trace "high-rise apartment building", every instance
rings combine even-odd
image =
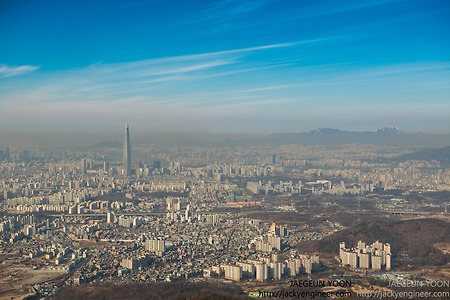
[[[224,266],[225,274],[225,278],[228,279],[236,281],[240,281],[242,278],[242,270],[240,266],[230,265],[226,265]]]
[[[158,254],[164,253],[166,249],[165,248],[165,241],[160,238],[150,238],[152,239],[148,239],[145,243],[145,248],[147,251],[154,252]]]

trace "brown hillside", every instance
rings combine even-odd
[[[197,300],[204,299],[220,299],[227,300],[248,299],[239,288],[231,286],[227,286],[208,283],[195,283],[183,281],[182,282],[162,283],[150,283],[110,284],[99,286],[88,286],[84,285],[75,287],[65,287],[58,291],[52,298],[66,300],[77,299],[93,299],[97,300],[108,299],[127,299],[131,300],[137,299],[141,300],[148,299],[156,300],[187,299]]]
[[[297,247],[300,252],[319,252],[333,254],[339,254],[339,243],[343,241],[346,242],[347,247],[355,246],[359,240],[371,243],[378,241],[391,244],[392,250],[394,257],[398,256],[399,251],[405,252],[411,260],[405,259],[405,263],[416,265],[443,265],[450,261],[449,257],[435,247],[434,244],[439,243],[450,242],[450,224],[441,220],[431,219],[418,219],[396,222],[386,222],[378,221],[364,222],[345,230],[338,232],[319,241],[298,243]],[[397,258],[394,260],[397,264],[401,264],[401,260]]]

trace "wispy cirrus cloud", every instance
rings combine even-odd
[[[39,69],[41,67],[37,66],[28,65],[18,66],[13,66],[11,67],[4,64],[3,64],[1,65],[0,66],[0,78],[3,78],[17,76],[28,73],[32,72]]]
[[[140,75],[143,76],[148,76],[167,75],[176,74],[189,73],[209,69],[220,66],[228,65],[233,63],[233,61],[229,60],[228,61],[224,60],[220,60],[218,61],[210,61],[201,63],[193,64],[181,67],[167,68],[169,69],[164,70],[145,72]]]
[[[9,97],[4,97],[4,101],[20,101],[37,104],[51,102],[110,102],[122,99],[138,98],[145,102],[164,105],[170,102],[182,107],[213,107],[226,104],[235,105],[270,99],[272,97],[282,97],[295,100],[294,95],[307,95],[313,87],[325,87],[324,93],[332,87],[366,88],[369,84],[375,86],[382,85],[388,77],[394,79],[395,85],[403,84],[403,77],[412,77],[413,82],[417,81],[417,76],[432,76],[437,73],[448,72],[450,65],[445,62],[419,62],[381,66],[364,65],[360,62],[353,62],[312,65],[306,60],[283,57],[284,49],[311,42],[311,40],[243,48],[189,55],[176,56],[119,63],[97,63],[84,68],[69,70],[61,73],[38,75],[46,78],[23,90],[16,90],[15,94]],[[264,55],[264,51],[277,51],[279,59],[268,61],[251,58],[258,52]],[[201,95],[208,91],[207,97]]]
[[[116,63],[109,63],[99,62],[85,67],[70,70],[50,72],[35,77],[27,83],[27,88],[14,91],[14,95],[7,97],[11,101],[28,101],[34,103],[54,101],[110,101],[114,99],[141,96],[152,101],[157,98],[147,96],[156,94],[161,98],[168,98],[163,95],[185,94],[191,91],[191,84],[201,85],[205,82],[210,82],[215,78],[230,78],[243,73],[254,74],[272,69],[281,68],[298,62],[294,61],[287,63],[283,60],[274,61],[252,60],[249,56],[255,54],[262,54],[266,51],[283,51],[283,49],[320,41],[320,39],[315,39],[250,47],[208,52],[198,54],[174,56],[135,61]],[[34,70],[38,67],[23,67],[15,71],[16,73]],[[12,76],[13,70],[5,67],[5,74]]]
[[[187,55],[173,56],[117,63],[107,63],[101,62],[81,68],[41,73],[28,77],[23,81],[17,80],[21,87],[13,89],[4,86],[0,91],[0,101],[4,110],[20,116],[22,107],[26,107],[30,113],[34,110],[48,108],[47,115],[65,115],[76,123],[78,117],[88,106],[91,115],[134,116],[143,120],[160,120],[163,124],[165,119],[177,112],[176,118],[187,121],[186,116],[198,120],[228,118],[238,115],[242,116],[296,113],[334,105],[345,97],[348,102],[352,101],[354,90],[373,101],[389,103],[401,93],[407,93],[409,102],[417,101],[406,87],[399,91],[398,85],[433,82],[437,76],[444,85],[448,77],[450,66],[448,62],[428,61],[381,65],[367,64],[361,61],[318,63],[319,59],[307,51],[309,47],[303,47],[304,44],[317,43],[336,38],[332,36],[328,38],[274,44]],[[290,112],[283,112],[287,107]]]
[[[107,66],[124,68],[135,68],[161,64],[165,64],[166,65],[170,63],[194,62],[203,59],[212,59],[226,56],[230,54],[243,54],[265,50],[281,48],[286,48],[306,44],[319,42],[335,38],[337,38],[333,36],[324,38],[310,39],[284,43],[270,44],[259,46],[233,49],[220,51],[215,51],[196,54],[173,56],[152,59],[127,62],[110,64],[106,65],[99,62],[90,66],[92,69],[100,66],[106,67]]]

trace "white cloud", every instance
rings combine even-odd
[[[233,78],[236,74],[254,72],[286,66],[284,62],[274,62],[250,61],[246,59],[246,54],[274,49],[280,49],[317,41],[318,40],[307,40],[288,43],[270,44],[260,46],[188,55],[184,55],[118,63],[98,63],[82,68],[67,70],[63,72],[41,74],[32,81],[27,82],[28,88],[17,90],[8,93],[8,97],[1,97],[4,101],[39,102],[96,101],[110,101],[124,97],[143,96],[152,100],[170,98],[178,94],[183,95],[192,91],[191,84],[200,84],[204,81],[217,77],[224,77]],[[12,67],[2,66],[0,74],[4,77],[17,75],[21,72],[32,71],[39,68],[32,66]],[[151,94],[155,97],[146,97]],[[213,86],[208,86],[209,90]]]
[[[3,78],[16,76],[32,72],[40,68],[39,66],[33,66],[29,65],[17,66],[10,67],[6,65],[2,64],[1,66],[0,64],[0,78]]]
[[[140,74],[140,76],[150,76],[163,75],[176,74],[194,72],[212,68],[229,64],[233,63],[230,61],[213,61],[211,62],[206,62],[193,65],[187,65],[189,66],[171,68],[163,70],[157,71],[143,72],[145,73]]]

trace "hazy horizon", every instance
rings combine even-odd
[[[82,131],[81,130],[73,131],[60,129],[50,130],[8,130],[0,129],[0,148],[11,147],[11,146],[21,148],[46,146],[53,147],[86,147],[110,141],[123,142],[124,126],[122,126],[116,130],[102,131],[98,130]],[[135,128],[130,125],[130,134],[133,147],[140,144],[151,145],[166,145],[178,142],[182,144],[187,142],[188,146],[197,143],[210,142],[215,143],[227,140],[244,141],[250,139],[262,139],[272,134],[295,133],[306,133],[322,127],[287,132],[268,132],[264,133],[260,132],[214,131],[176,131],[172,130],[158,131],[146,131],[142,129]],[[433,135],[449,135],[450,131],[444,132],[426,132],[422,131],[414,132],[406,132],[399,128],[401,133],[412,134],[422,133]],[[352,132],[373,132],[378,129],[381,129],[392,126],[389,125],[382,128],[374,128],[371,130],[359,130],[353,129],[331,128]]]

